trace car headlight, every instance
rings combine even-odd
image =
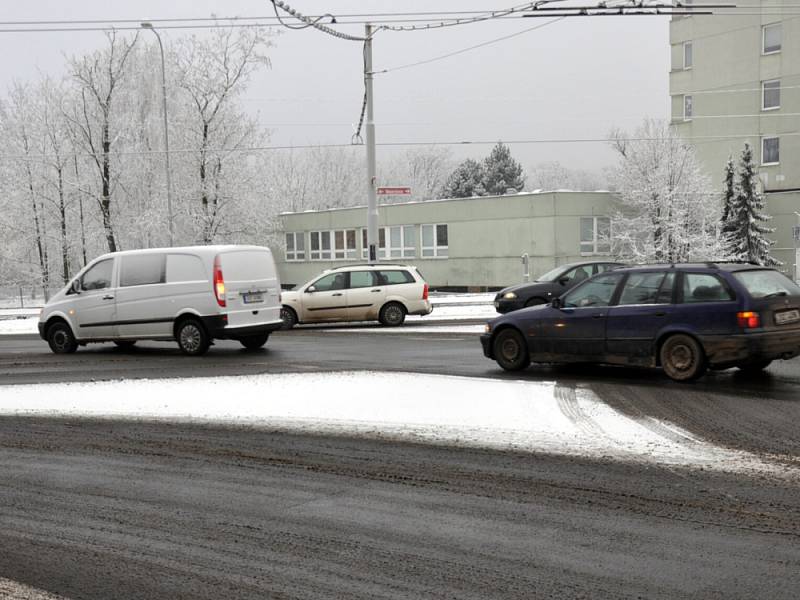
[[[491,325],[490,323],[486,323],[484,327],[484,333],[491,333]]]
[[[509,292],[503,295],[503,299],[510,300],[516,299],[517,297],[517,295],[513,292]]]

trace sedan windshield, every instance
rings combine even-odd
[[[783,274],[777,271],[764,269],[766,270],[751,270],[734,273],[734,277],[746,288],[753,298],[757,299],[771,297],[790,295],[795,296],[800,296],[800,287]]]

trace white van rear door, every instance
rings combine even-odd
[[[228,326],[232,328],[256,325],[280,320],[279,285],[271,252],[266,249],[230,250],[220,254],[220,265],[225,286],[226,313],[228,314]]]

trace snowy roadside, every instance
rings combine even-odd
[[[651,418],[633,418],[613,410],[587,388],[562,387],[553,382],[509,381],[404,373],[347,372],[312,374],[268,374],[255,376],[4,386],[0,401],[0,415],[83,417],[229,424],[312,433],[344,434],[427,443],[545,453],[705,468],[733,472],[767,472],[798,478],[799,468],[778,467],[748,453],[717,447],[671,424]],[[381,389],[378,400],[373,392]]]
[[[464,294],[462,295],[443,295],[430,298],[435,310],[430,315],[422,316],[407,316],[408,325],[415,326],[444,321],[486,321],[498,316],[492,303],[494,294]],[[38,334],[37,324],[40,308],[32,309],[0,309],[0,334]],[[470,326],[457,324],[447,330],[453,333],[475,333],[483,331],[483,324]],[[392,330],[384,328],[371,329],[375,332],[385,332],[390,331],[398,333],[412,332],[407,326]],[[431,327],[414,327],[413,332],[427,332],[434,331]],[[342,329],[336,331],[355,331],[364,332],[368,329]],[[445,327],[435,327],[440,332],[445,332]],[[341,326],[353,325],[345,323]]]

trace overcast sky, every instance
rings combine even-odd
[[[605,136],[613,126],[632,129],[645,117],[667,118],[669,54],[668,17],[569,18],[546,26],[547,19],[505,19],[431,31],[403,32],[381,31],[374,39],[374,69],[389,69],[433,58],[537,26],[541,28],[504,41],[427,64],[375,76],[375,111],[378,142],[435,142],[596,138]],[[282,28],[270,53],[272,68],[256,75],[245,98],[248,108],[273,130],[272,143],[281,145],[348,143],[359,115],[363,91],[361,44],[331,37],[316,30],[292,31]],[[267,0],[215,0],[131,1],[113,0],[28,0],[3,3],[2,21],[97,19],[143,21],[167,18],[275,16]],[[81,53],[104,45],[102,32],[38,33],[0,33],[0,82],[5,90],[13,79],[36,79],[38,70],[60,76],[65,72],[63,56]],[[520,3],[513,0],[360,0],[291,0],[290,5],[304,14],[331,13],[335,15],[443,10],[498,10]],[[526,169],[537,162],[557,160],[570,167],[599,170],[616,160],[606,144],[597,143],[512,144],[512,152]],[[490,146],[453,146],[455,156],[481,158],[489,152]],[[161,29],[165,43],[191,33],[185,30]],[[346,33],[363,34],[363,24],[338,28]]]

